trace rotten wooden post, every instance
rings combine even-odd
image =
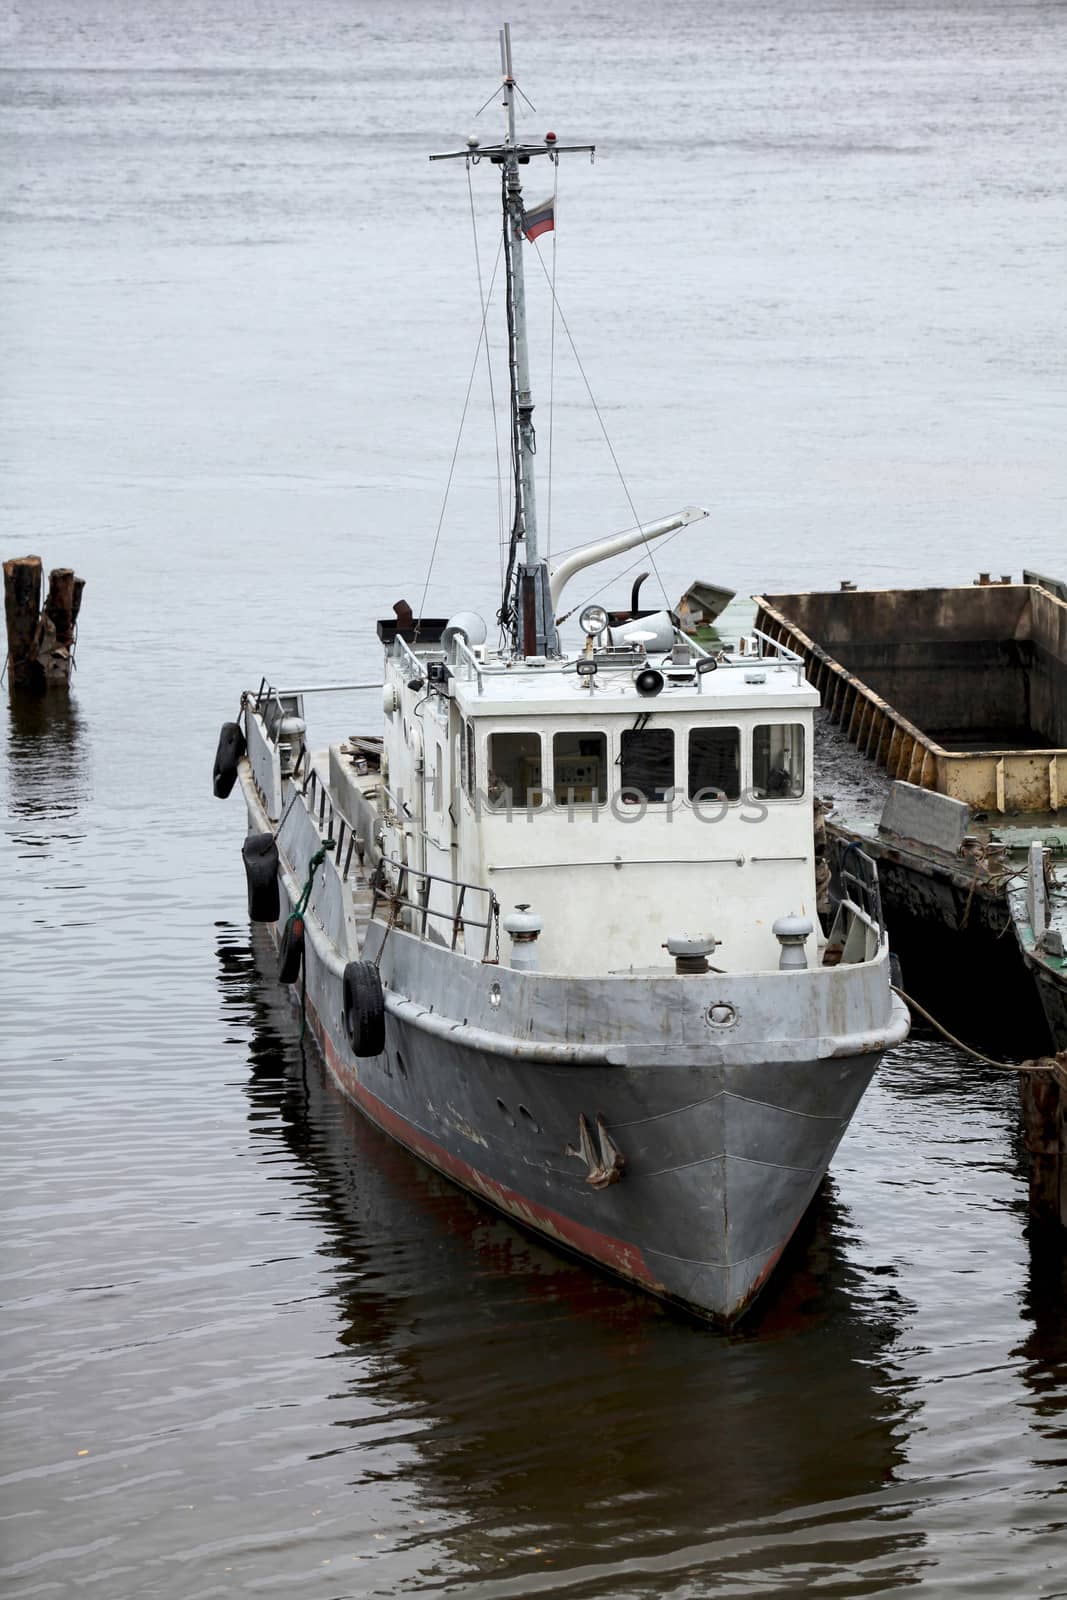
[[[1030,1160],[1029,1208],[1031,1217],[1040,1225],[1067,1228],[1067,1051],[1061,1051],[1055,1057],[1041,1058],[1040,1069],[1020,1074],[1019,1085],[1024,1137]]]
[[[34,690],[68,683],[73,662],[77,625],[84,583],[71,569],[59,568],[51,570],[46,600],[41,608],[42,558],[29,556],[4,561],[4,591],[8,649],[8,666],[13,686]]]

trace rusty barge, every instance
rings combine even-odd
[[[852,846],[877,858],[886,918],[908,989],[971,1043],[1021,1057],[1067,1047],[1067,600],[1061,585],[1027,574],[1023,583],[981,581],[968,587],[837,591],[757,596],[757,629],[803,657],[807,677],[823,699],[823,742],[861,752],[866,773],[839,795],[827,825],[830,861],[838,869]]]

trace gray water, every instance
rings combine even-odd
[[[3,794],[4,1396],[0,1566],[6,1595],[200,1598],[235,1594],[691,1597],[827,1594],[1067,1596],[1067,1289],[1063,1251],[1029,1238],[1014,1082],[919,1036],[887,1058],[780,1277],[753,1320],[729,1338],[700,1329],[524,1237],[412,1162],[348,1110],[325,1080],[244,916],[240,806],[209,797],[216,729],[250,683],[378,675],[372,620],[401,595],[419,603],[481,322],[466,175],[425,155],[495,131],[496,17],[475,6],[43,0],[0,10],[3,551],[75,566],[89,581],[70,703],[9,706],[0,763]],[[530,256],[543,502],[555,549],[698,500],[713,516],[656,553],[671,598],[696,575],[749,591],[831,583],[969,582],[978,571],[1065,570],[1064,85],[1067,10],[1053,4],[546,5],[512,21],[529,131],[602,146],[560,168],[558,294],[626,481],[622,487],[561,330],[551,350],[544,278]],[[495,609],[498,504],[491,415],[478,375],[426,607]],[[493,173],[473,173],[483,280],[496,254]],[[373,724],[373,695],[340,712],[340,731]]]

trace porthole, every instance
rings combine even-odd
[[[717,1002],[710,1006],[706,1013],[706,1020],[709,1025],[716,1028],[727,1028],[735,1025],[738,1019],[737,1011],[733,1005],[728,1002]]]
[[[501,988],[499,983],[494,982],[491,987],[489,993],[489,1003],[491,1007],[498,1008],[501,1002]]]
[[[398,1050],[396,1057],[396,1062],[397,1068],[401,1076],[407,1077],[407,1069],[402,1055]]]
[[[518,1112],[533,1133],[540,1133],[541,1129],[535,1118],[525,1105],[521,1104],[518,1107]]]
[[[498,1097],[496,1103],[498,1108],[508,1125],[513,1128],[516,1126],[515,1121],[505,1103]]]

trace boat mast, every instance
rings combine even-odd
[[[515,87],[511,55],[510,24],[505,24],[500,33],[500,43],[507,131],[505,141],[507,153],[503,166],[503,206],[510,336],[509,363],[512,399],[513,439],[517,465],[516,482],[517,500],[513,538],[524,541],[525,564],[533,568],[538,559],[534,458],[536,442],[532,419],[534,408],[530,381],[523,250],[525,223],[515,126]]]
[[[508,564],[500,615],[501,624],[511,634],[516,652],[522,656],[559,654],[547,563],[538,552],[534,458],[536,452],[527,327],[523,249],[526,227],[519,170],[535,156],[547,155],[554,165],[561,151],[595,154],[595,145],[561,146],[551,134],[538,143],[519,143],[515,132],[515,99],[517,91],[511,59],[510,25],[505,24],[500,34],[506,132],[503,144],[485,147],[472,136],[466,150],[430,156],[431,160],[463,158],[475,166],[484,158],[502,169],[502,193],[514,479],[514,508]],[[518,560],[520,544],[523,548],[523,560]]]

